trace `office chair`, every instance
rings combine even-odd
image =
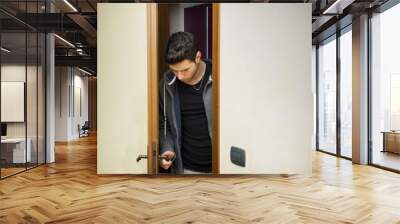
[[[79,124],[78,126],[79,130],[79,138],[82,137],[86,137],[90,134],[88,132],[90,128],[89,121],[85,121],[84,125],[83,126],[79,128]]]

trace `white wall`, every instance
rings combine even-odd
[[[69,102],[68,87],[70,82],[69,69],[68,67],[56,67],[55,70],[55,141],[68,141],[68,122],[69,112],[68,110],[69,106]]]
[[[26,82],[26,76],[27,74],[30,86],[36,86],[36,81],[32,81],[34,80],[33,75],[36,79],[36,66],[29,66],[25,67],[25,65],[11,64],[6,65],[1,65],[1,80],[4,82],[10,82],[14,81],[21,82]],[[27,94],[28,98],[27,99],[27,110],[28,130],[27,134],[29,138],[33,132],[36,136],[36,121],[37,117],[36,113],[36,88],[27,88],[28,93]],[[25,130],[26,122],[7,122],[7,137],[25,137]],[[34,104],[30,103],[34,102]]]
[[[147,33],[147,9],[146,4],[139,3],[135,4],[117,4],[99,3],[98,8],[98,37],[97,44],[98,48],[97,61],[98,74],[97,79],[97,109],[98,115],[97,146],[97,173],[102,174],[142,174],[147,173],[147,161],[143,160],[137,163],[135,158],[140,154],[147,154],[148,128],[147,79],[148,75],[147,64],[148,50]]]
[[[221,4],[220,11],[220,174],[271,174],[276,173],[295,174],[311,174],[311,162],[313,126],[313,102],[311,72],[311,4],[265,4],[259,3],[233,4]],[[246,150],[246,167],[239,167],[230,162],[230,146],[236,146]]]
[[[74,88],[74,97],[73,95],[74,102],[71,104],[74,104],[73,113],[72,125],[71,136],[72,134],[73,138],[79,138],[79,133],[77,128],[78,124],[83,125],[85,121],[88,121],[88,76],[83,76],[83,73],[75,69],[74,74],[74,80],[73,84]]]
[[[316,150],[316,124],[316,104],[317,100],[316,95],[316,87],[317,89],[316,82],[316,74],[317,76],[316,69],[316,47],[314,44],[312,47],[311,69],[312,73],[312,84],[313,102],[313,129],[312,144],[312,148]]]
[[[1,81],[4,82],[22,82],[26,83],[26,72],[27,70],[29,75],[33,73],[34,72],[36,76],[36,67],[31,66],[25,67],[25,65],[11,64],[7,64],[9,65],[2,65],[1,70]],[[12,122],[8,124],[8,132],[10,131],[15,133],[15,135],[25,136],[25,131],[23,127],[22,129],[24,130],[17,130],[19,129],[15,127],[17,126],[22,126],[19,124],[24,124],[23,118],[21,122]],[[22,113],[24,113],[24,106],[20,109],[22,109]],[[7,108],[3,108],[2,110],[8,110],[7,109]],[[2,115],[4,112],[2,111]]]
[[[72,67],[56,67],[55,74],[56,72],[55,83],[55,141],[67,141],[79,138],[78,127],[77,129],[78,124],[83,125],[88,119],[88,77],[77,69]],[[80,97],[82,108],[82,117],[81,115],[76,107],[77,104],[79,104],[77,96],[77,90],[81,89],[81,97]]]
[[[25,88],[25,82],[6,82],[2,81],[1,84],[1,122],[24,122],[25,120],[24,116]]]
[[[41,66],[34,66],[28,65],[26,68],[25,64],[3,64],[1,67],[1,75],[2,82],[24,82],[26,85],[26,108],[24,104],[20,109],[24,114],[25,110],[27,117],[26,121],[20,122],[7,122],[7,137],[13,138],[14,137],[25,137],[25,135],[30,139],[32,155],[32,161],[36,162],[36,158],[38,158],[40,163],[44,163],[44,152],[45,148],[44,136],[45,132],[44,127],[45,123],[44,110],[44,94],[45,90],[44,83],[44,74]],[[8,108],[2,108],[2,110],[6,110]],[[37,151],[40,155],[37,157]]]
[[[7,65],[2,65],[1,68],[1,80],[4,81],[15,81],[26,82],[26,74],[30,74],[34,71],[36,72],[32,66],[25,67],[25,65],[11,64]],[[26,129],[26,123],[24,122],[8,122],[7,125],[7,137],[25,137]],[[28,71],[28,73],[25,72]]]

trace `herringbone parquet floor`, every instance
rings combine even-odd
[[[373,167],[354,165],[349,161],[316,152],[313,163],[313,174],[310,178],[297,175],[289,176],[259,176],[181,177],[105,176],[96,176],[96,145],[94,136],[66,144],[56,144],[56,163],[40,167],[4,180],[0,181],[0,223],[211,223],[369,223],[373,224],[400,223],[400,175],[382,170]]]

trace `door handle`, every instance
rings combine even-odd
[[[139,155],[136,159],[137,163],[138,162],[142,159],[148,159],[148,156],[146,155]]]
[[[158,160],[166,159],[164,160],[169,161],[171,160],[174,161],[175,157],[175,156],[171,159],[164,156],[159,155],[158,158]],[[136,159],[137,163],[138,162],[142,159],[148,159],[148,156],[146,155],[139,155]]]

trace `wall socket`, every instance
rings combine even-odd
[[[239,166],[244,167],[246,166],[246,159],[245,150],[234,146],[231,146],[230,157],[232,163]]]

